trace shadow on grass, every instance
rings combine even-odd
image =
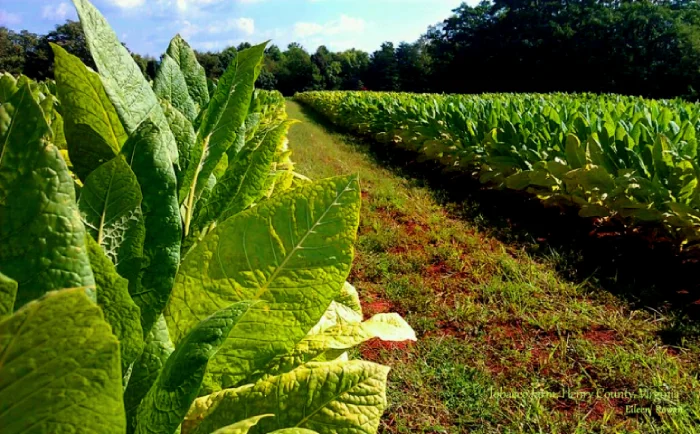
[[[700,254],[679,253],[676,244],[661,237],[649,237],[647,232],[634,232],[621,226],[597,227],[593,220],[579,217],[576,210],[545,207],[537,198],[517,191],[488,189],[471,176],[460,173],[446,172],[438,162],[421,161],[419,154],[357,137],[334,125],[324,117],[307,106],[300,104],[302,113],[332,134],[346,134],[346,141],[368,155],[378,164],[414,181],[417,185],[429,187],[437,201],[456,215],[472,222],[485,232],[508,244],[516,244],[532,255],[554,263],[561,276],[576,283],[588,282],[618,296],[637,309],[645,308],[664,313],[672,313],[678,318],[675,325],[661,334],[664,342],[670,345],[679,344],[684,336],[700,334]]]

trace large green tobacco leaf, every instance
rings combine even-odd
[[[654,168],[656,177],[664,180],[668,178],[674,165],[673,159],[671,155],[670,145],[668,139],[663,135],[658,135],[654,143],[652,150]]]
[[[54,115],[56,111],[55,109],[58,102],[57,98],[55,96],[48,94],[48,95],[43,93],[48,91],[46,85],[42,83],[40,93],[38,100],[39,104],[42,109],[45,118],[50,127],[51,127],[55,117]],[[52,138],[55,139],[55,138],[52,133]]]
[[[143,122],[150,121],[158,127],[159,133],[162,137],[158,141],[161,147],[158,152],[167,153],[172,164],[177,164],[178,160],[177,148],[174,137],[167,126],[167,123],[155,93],[128,51],[119,41],[116,35],[100,12],[87,0],[73,0],[75,4],[90,52],[97,67],[106,91],[118,114],[126,131],[131,135],[138,129]]]
[[[252,417],[216,430],[216,431],[211,434],[247,434],[253,426],[257,425],[260,420],[267,417],[272,417],[275,415],[269,414],[268,415],[264,415]]]
[[[101,309],[85,295],[82,289],[70,289],[50,293],[41,299],[28,304],[13,315],[0,322],[0,416],[0,427],[3,434],[124,434],[125,424],[118,342],[103,319]]]
[[[234,60],[219,81],[217,88],[203,116],[197,134],[197,140],[191,156],[191,163],[187,169],[179,194],[180,201],[184,202],[189,215],[192,215],[194,205],[204,189],[209,178],[225,153],[234,142],[247,115],[256,80],[261,68],[266,43],[239,52]],[[185,231],[188,232],[190,220],[185,221]]]
[[[686,203],[691,201],[696,198],[700,199],[698,192],[699,177],[698,172],[690,161],[684,160],[674,164],[670,171],[668,185],[670,188],[672,193],[678,200]]]
[[[124,400],[128,423],[129,433],[134,432],[136,425],[136,415],[140,404],[155,382],[169,357],[175,348],[170,339],[164,317],[161,314],[146,337],[144,350],[131,369],[127,388],[124,393]]]
[[[18,287],[17,282],[0,273],[0,320],[5,316],[12,314]]]
[[[5,72],[0,75],[0,104],[8,102],[13,94],[18,91],[17,84],[17,80],[10,74]]]
[[[248,408],[260,413],[273,413],[276,417],[263,419],[249,432],[263,433],[286,428],[301,428],[313,430],[321,434],[335,434],[341,432],[374,434],[377,430],[380,418],[386,406],[385,388],[389,368],[366,361],[311,363],[288,373],[235,389],[229,389],[197,399],[183,426],[183,434],[206,434],[232,422],[247,418]]]
[[[156,381],[138,408],[136,434],[146,434],[156,432],[164,434],[172,434],[183,420],[193,402],[198,395],[208,362],[214,356],[226,339],[230,331],[251,306],[251,302],[241,302],[230,306],[201,321],[177,346],[176,350],[171,354]]]
[[[148,332],[167,303],[180,260],[180,248],[182,228],[179,207],[176,195],[176,180],[162,142],[165,138],[157,126],[148,121],[144,121],[137,130],[132,133],[122,150],[141,187],[143,198],[142,206],[146,231],[144,247],[144,258],[145,262],[140,288],[131,294],[141,311],[143,329]]]
[[[80,179],[84,181],[89,174],[104,162],[108,161],[118,154],[127,136],[113,105],[110,101],[98,74],[90,70],[76,57],[70,54],[58,45],[52,44],[55,61],[55,73],[58,96],[61,102],[61,109],[64,119],[64,130],[73,169]]]
[[[263,195],[263,187],[269,175],[276,151],[280,143],[284,141],[291,122],[287,121],[273,128],[262,135],[260,141],[251,141],[236,155],[234,160],[229,162],[227,169],[215,185],[206,203],[197,210],[192,230],[196,233],[213,222],[223,221],[249,207]]]
[[[154,81],[153,90],[157,96],[163,100],[168,102],[185,116],[192,123],[195,119],[198,112],[197,107],[188,92],[187,85],[183,74],[175,60],[165,53],[162,58],[161,63]]]
[[[357,176],[332,178],[309,184],[266,201],[221,223],[187,254],[181,266],[166,313],[169,330],[174,341],[178,342],[203,318],[233,303],[244,300],[261,300],[265,302],[253,306],[234,328],[220,351],[210,363],[204,382],[205,390],[213,391],[239,385],[278,356],[291,350],[319,320],[333,299],[338,296],[349,272],[353,256],[353,244],[359,220],[360,198]]]
[[[123,156],[118,156],[97,168],[87,178],[81,192],[78,204],[86,230],[102,247],[109,258],[115,264],[120,275],[128,279],[131,293],[138,291],[144,244],[145,232],[141,203],[143,198],[136,176],[127,163]]]
[[[118,275],[116,269],[97,242],[88,235],[86,239],[89,256],[95,278],[97,293],[97,304],[102,308],[106,320],[110,325],[120,344],[122,372],[127,372],[129,367],[141,353],[144,347],[143,332],[140,321],[140,311],[129,295],[128,281]]]
[[[67,150],[67,140],[65,136],[65,123],[63,118],[61,114],[56,110],[54,110],[52,115],[51,128],[53,132],[53,141],[55,146],[60,150]]]
[[[274,431],[269,434],[318,434],[318,432],[316,431],[306,429],[302,428],[287,428],[283,429]]]
[[[75,199],[74,182],[59,151],[46,140],[49,129],[41,109],[32,96],[29,86],[25,84],[9,101],[0,107],[0,272],[19,284],[14,310],[50,291],[57,289],[83,287],[94,297],[94,280],[85,245],[85,229],[81,221]]]
[[[181,184],[186,170],[190,162],[190,154],[195,143],[196,135],[192,124],[180,111],[175,108],[167,101],[161,101],[161,105],[171,130],[175,138],[177,144],[179,157],[179,167],[176,171],[176,175],[178,183],[178,189]]]
[[[207,107],[210,100],[206,73],[203,67],[198,62],[194,50],[178,35],[172,39],[166,52],[178,65],[185,79],[188,91],[192,99],[195,103],[198,111],[202,110]]]

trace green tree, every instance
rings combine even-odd
[[[296,93],[314,89],[315,85],[314,77],[315,67],[308,52],[299,43],[291,43],[283,54],[278,73],[277,72],[278,88],[284,95],[292,95]]]
[[[135,61],[139,67],[146,78],[150,80],[154,80],[156,75],[158,64],[157,60],[151,56],[142,56],[136,53],[131,53],[132,57]]]
[[[264,64],[259,77],[256,83],[256,86],[263,89],[270,90],[276,89],[278,84],[277,75],[280,67],[279,64],[282,59],[282,53],[277,46],[273,45],[265,50]]]
[[[340,75],[342,72],[342,68],[341,64],[337,59],[337,55],[329,51],[326,46],[323,45],[318,47],[317,51],[311,56],[311,60],[318,69],[318,73],[315,82],[319,89],[328,90],[335,90],[339,89],[342,82],[342,78]]]
[[[219,59],[223,73],[237,56],[239,50],[235,47],[231,46],[224,49],[219,55]]]
[[[337,57],[340,64],[341,71],[340,75],[341,79],[341,89],[350,90],[360,90],[363,86],[364,81],[366,81],[370,63],[370,58],[369,54],[363,51],[355,49],[351,49],[338,53]]]
[[[211,79],[217,79],[223,74],[224,70],[222,65],[219,53],[209,52],[210,51],[204,52],[195,51],[196,56],[197,60],[204,68],[206,72],[207,77]]]
[[[23,73],[26,61],[27,52],[35,49],[38,39],[37,35],[25,31],[17,33],[5,27],[0,27],[0,71],[4,71],[13,74],[18,74]]]
[[[400,83],[399,74],[399,68],[394,44],[390,42],[386,42],[381,45],[380,50],[374,52],[371,57],[367,78],[367,85],[371,90],[384,91],[394,91],[399,90]]]
[[[396,59],[398,68],[399,80],[399,87],[401,91],[416,92],[427,92],[430,88],[430,59],[426,49],[425,40],[419,40],[418,42],[411,44],[405,42],[400,44],[396,50]]]
[[[268,59],[275,62],[280,62],[282,59],[282,52],[279,48],[279,47],[275,45],[271,45],[265,51],[265,55],[267,60]]]
[[[696,98],[700,68],[700,30],[697,1],[607,1],[577,0],[573,1],[549,0],[534,2],[527,0],[496,0],[492,3],[482,3],[474,7],[463,4],[444,22],[429,29],[426,40],[432,66],[431,82],[439,87],[434,90],[461,93],[484,92],[530,92],[573,91],[611,92],[661,98],[680,96]]]

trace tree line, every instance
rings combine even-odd
[[[463,3],[443,22],[430,27],[417,41],[398,44],[387,42],[371,53],[356,49],[334,52],[323,46],[311,53],[297,43],[292,43],[283,50],[274,45],[266,49],[264,65],[257,84],[260,88],[280,90],[286,95],[309,90],[368,90],[451,93],[511,92],[608,92],[660,98],[682,97],[696,100],[700,91],[700,2],[696,0],[653,1],[647,0],[495,0],[472,6]],[[0,28],[0,70],[25,74],[36,79],[52,78],[50,42],[57,43],[78,56],[88,65],[92,64],[80,26],[75,22],[69,21],[44,36]],[[210,79],[216,80],[239,51],[251,45],[244,43],[218,52],[196,52]],[[153,78],[158,65],[158,59],[132,54],[145,75]]]
[[[55,29],[44,35],[40,35],[24,30],[16,32],[5,27],[0,27],[0,72],[8,72],[12,74],[24,74],[31,78],[39,81],[53,78],[53,53],[50,47],[50,42],[61,46],[72,54],[78,57],[88,66],[95,69],[94,63],[90,54],[82,27],[78,21],[67,20],[64,24],[57,25]],[[129,51],[145,76],[154,77],[158,66],[158,60],[151,56],[143,56]]]

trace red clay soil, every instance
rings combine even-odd
[[[597,345],[611,345],[622,342],[617,336],[616,332],[612,330],[602,329],[593,329],[588,331],[583,334],[583,338]]]
[[[407,357],[415,343],[412,341],[392,342],[386,341],[376,338],[364,343],[359,350],[363,359],[376,362],[381,360],[381,355],[382,351],[391,351],[398,355],[403,359]]]
[[[363,306],[363,311],[365,318],[371,318],[373,315],[381,313],[390,313],[395,311],[394,305],[387,301],[372,301],[374,302],[364,303]]]

